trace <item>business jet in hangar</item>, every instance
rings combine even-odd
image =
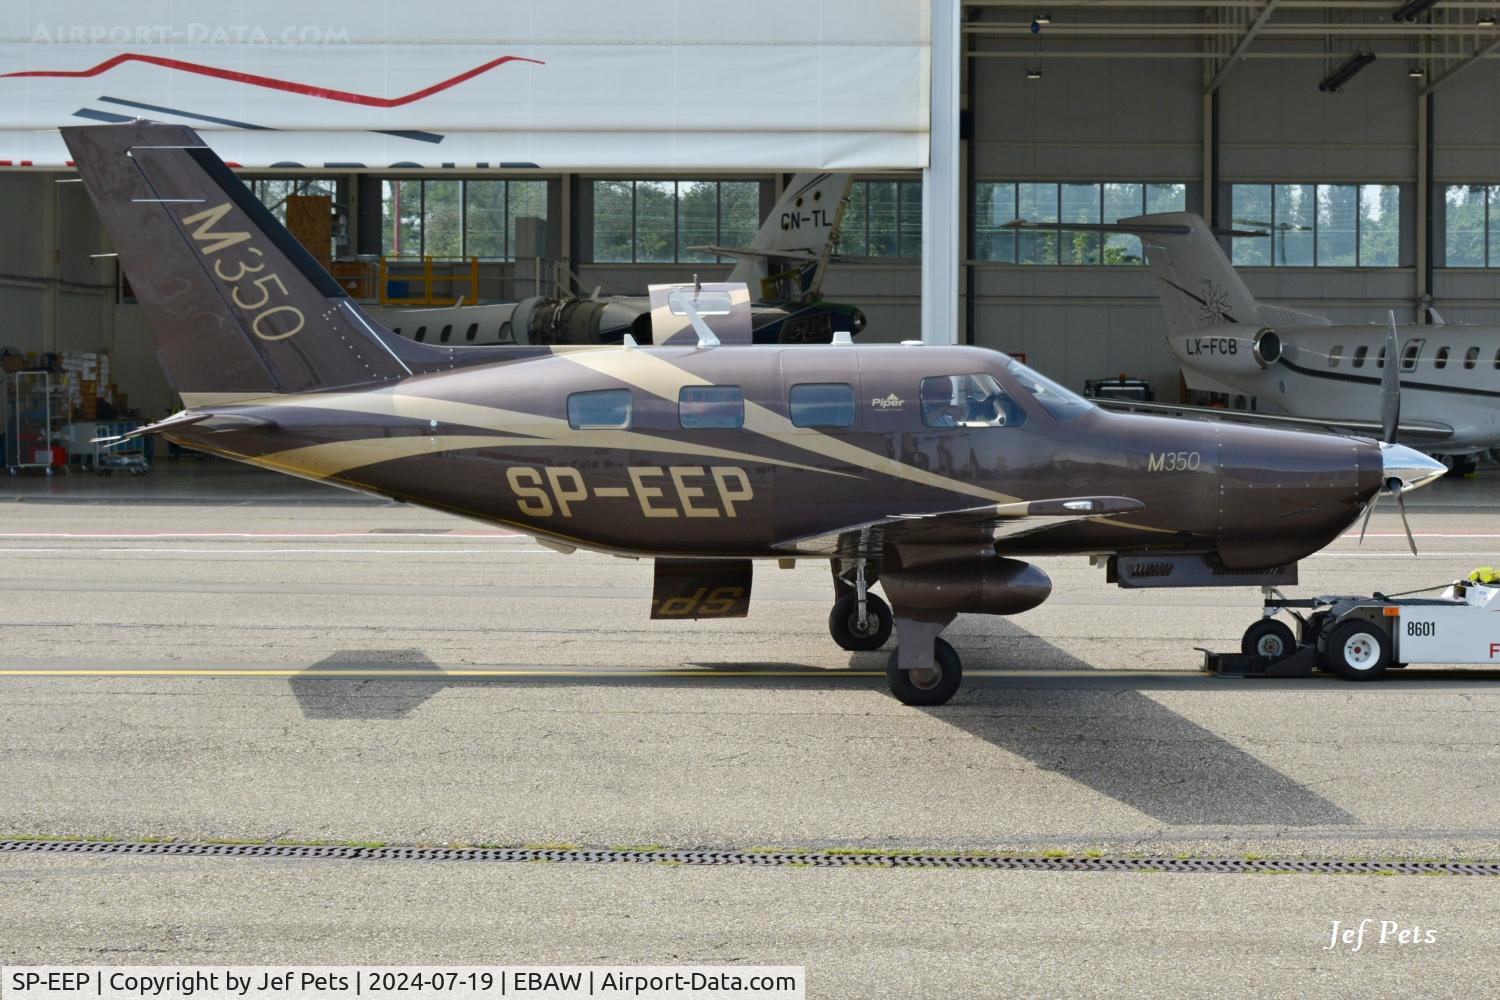
[[[1379,324],[1334,324],[1326,317],[1256,301],[1232,266],[1216,236],[1198,215],[1187,213],[1162,213],[1129,218],[1097,229],[1135,233],[1140,237],[1153,284],[1166,313],[1169,344],[1190,389],[1255,397],[1258,413],[1286,417],[1287,421],[1365,433],[1378,432],[1383,370],[1387,363],[1386,327]],[[1396,439],[1442,458],[1459,472],[1472,472],[1477,454],[1500,445],[1500,327],[1439,324],[1400,326],[1397,332],[1402,417]]]
[[[748,247],[696,246],[687,249],[737,260],[726,280],[747,283],[758,296],[750,305],[755,343],[829,343],[835,333],[859,334],[867,324],[865,314],[855,306],[826,300],[820,290],[845,206],[851,176],[837,173],[802,173],[794,176]],[[649,296],[597,295],[585,297],[561,294],[532,296],[519,301],[429,308],[375,308],[370,314],[395,332],[425,344],[619,344],[627,334],[641,344],[653,343]]]
[[[1011,615],[1036,607],[1051,593],[1050,579],[1023,555],[1088,554],[1105,560],[1112,580],[1131,587],[1295,583],[1295,561],[1329,544],[1383,491],[1399,495],[1442,474],[1442,465],[1404,446],[1366,439],[1103,411],[1004,354],[976,347],[749,344],[743,286],[662,286],[655,290],[657,345],[444,347],[405,340],[373,323],[191,129],[133,122],[61,130],[157,340],[161,362],[186,409],[141,431],[250,464],[514,528],[564,552],[582,548],[654,560],[653,618],[735,618],[748,613],[754,560],[818,560],[832,569],[831,637],[847,650],[875,650],[897,633],[886,671],[890,690],[907,705],[942,705],[961,685],[960,656],[939,635],[959,613]]]

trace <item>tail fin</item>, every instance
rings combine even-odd
[[[423,346],[404,341],[373,323],[190,127],[138,122],[62,128],[62,134],[156,339],[159,359],[171,384],[190,407],[203,400],[253,396],[391,380],[412,374],[410,352]]]
[[[848,174],[822,173],[801,173],[794,176],[745,253],[741,252],[738,262],[726,280],[732,282],[744,281],[756,290],[771,271],[767,261],[771,258],[786,257],[820,265],[825,259],[840,222],[851,178]],[[733,248],[723,250],[729,254],[737,253]]]
[[[1139,233],[1150,272],[1167,317],[1169,333],[1178,334],[1226,324],[1253,324],[1261,322],[1260,307],[1239,276],[1213,233],[1201,217],[1190,213],[1160,213],[1118,220],[1118,228]]]

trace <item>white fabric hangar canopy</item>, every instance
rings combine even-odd
[[[494,167],[525,164],[548,170],[913,169],[928,165],[931,0],[513,0],[449,0],[428,6],[390,0],[265,0],[253,5],[137,0],[108,5],[84,0],[33,0],[0,6],[0,166],[61,167],[67,154],[54,129],[60,125],[142,118],[192,124],[226,160],[244,167]]]

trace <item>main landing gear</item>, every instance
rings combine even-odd
[[[899,623],[901,643],[889,656],[886,673],[889,690],[898,700],[907,705],[930,707],[944,704],[952,698],[962,682],[962,662],[952,646],[938,635],[952,619],[952,614],[932,616],[936,620],[920,621],[903,617],[899,619],[886,602],[867,589],[875,582],[868,572],[866,559],[857,559],[842,573],[837,563],[834,568],[835,585],[838,593],[829,617],[829,631],[835,642],[843,649],[853,651],[874,651],[884,646]],[[924,657],[925,650],[931,650],[930,656]]]

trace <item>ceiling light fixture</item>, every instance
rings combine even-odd
[[[1357,74],[1377,58],[1373,52],[1356,52],[1319,82],[1318,89],[1323,92],[1340,92],[1345,84]]]
[[[1041,68],[1028,68],[1026,71],[1026,80],[1040,80],[1043,74]]]
[[[1419,66],[1414,64],[1408,68],[1408,76],[1413,79],[1420,80],[1425,77],[1425,71]]]
[[[1496,24],[1496,19],[1494,15],[1490,14],[1482,14],[1477,18],[1476,25],[1483,28],[1493,28]]]

